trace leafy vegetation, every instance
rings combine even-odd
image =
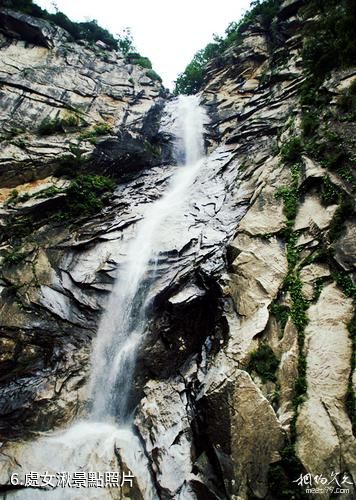
[[[0,136],[0,142],[5,141],[9,141],[26,131],[24,129],[17,127],[13,127],[7,130],[3,130]]]
[[[68,221],[74,220],[79,217],[92,215],[99,211],[107,204],[111,194],[115,187],[115,182],[109,177],[87,174],[89,175],[79,175],[74,177],[67,188],[60,188],[53,186],[36,193],[31,196],[26,194],[27,200],[31,197],[36,198],[51,198],[61,193],[65,195],[60,202],[49,206],[40,212],[33,213],[25,215],[17,214],[10,215],[6,225],[3,229],[1,236],[1,241],[8,240],[16,250],[5,257],[5,263],[12,264],[18,263],[22,258],[18,250],[21,246],[24,239],[30,237],[35,229],[42,224],[44,220],[49,220],[62,222],[63,220]],[[16,193],[13,193],[13,203],[24,200]]]
[[[356,299],[356,286],[353,282],[351,278],[351,277],[344,273],[339,272],[335,272],[332,276],[336,282],[338,286],[342,289],[346,296]]]
[[[72,147],[71,152],[73,154],[66,154],[57,159],[56,162],[57,167],[55,170],[54,174],[56,177],[73,178],[77,175],[79,167],[85,163],[86,161],[82,154],[81,150]]]
[[[2,231],[0,235],[0,241],[7,241],[11,243],[14,247],[19,247],[23,239],[32,234],[34,229],[33,220],[32,215],[10,215],[6,222],[6,225],[2,227]]]
[[[337,132],[331,130],[325,126],[326,127],[320,127],[315,132],[313,137],[306,141],[305,146],[306,150],[311,157],[317,159],[322,166],[331,170],[336,169],[347,161],[347,155],[343,146],[343,140]]]
[[[152,69],[147,70],[146,73],[145,72],[146,76],[155,81],[157,81],[162,82],[162,78]]]
[[[207,54],[207,50],[208,47],[200,51],[195,54],[192,60],[185,69],[183,73],[180,74],[175,82],[174,95],[183,94],[195,94],[200,88],[203,82],[204,76],[204,68],[210,59],[210,58]]]
[[[250,23],[259,20],[263,28],[269,33],[272,21],[278,11],[281,0],[256,0],[251,3],[251,10],[245,14],[243,18],[238,22],[232,22],[225,31],[225,37],[220,37],[214,34],[213,42],[209,43],[206,47],[195,54],[192,60],[181,74],[180,74],[175,82],[175,87],[174,94],[194,94],[200,89],[204,79],[204,75],[205,67],[210,60],[216,59],[218,63],[222,53],[232,45],[237,46],[241,43],[243,32]]]
[[[319,119],[316,113],[312,111],[308,111],[302,114],[302,122],[303,138],[307,138],[313,134],[317,129],[319,125]]]
[[[63,13],[58,10],[53,14],[35,4],[32,0],[2,0],[3,6],[12,9],[20,11],[26,14],[52,22],[67,31],[74,40],[78,40],[82,39],[92,43],[95,43],[99,41],[104,42],[109,50],[115,50],[119,49],[125,56],[130,54],[135,50],[134,43],[130,28],[126,28],[114,37],[111,33],[98,25],[96,20],[81,22],[73,22]],[[145,58],[136,53],[136,60],[132,64],[138,64],[145,68],[151,69],[152,65],[148,58]]]
[[[149,152],[153,157],[157,158],[160,158],[162,153],[161,146],[150,141],[146,139],[145,139],[144,143],[144,147],[148,153]]]
[[[108,177],[97,175],[77,175],[71,182],[67,188],[59,188],[55,186],[50,187],[35,194],[33,198],[51,198],[61,193],[65,194],[60,210],[55,215],[56,219],[60,220],[69,218],[74,218],[82,216],[89,216],[101,210],[106,204],[115,187],[114,181]]]
[[[253,371],[257,373],[261,378],[263,382],[271,381],[274,382],[276,381],[275,373],[279,365],[279,360],[278,360],[270,346],[266,344],[261,344],[256,351],[252,352],[247,369],[249,372]]]
[[[351,363],[351,369],[346,397],[346,410],[348,414],[352,424],[353,432],[356,433],[356,400],[355,393],[353,389],[353,381],[352,376],[356,367],[356,314],[354,314],[353,317],[348,325],[348,329],[352,344]]]
[[[59,11],[52,14],[43,9],[37,5],[31,0],[3,0],[3,5],[11,9],[18,10],[22,12],[54,23],[68,32],[74,40],[84,39],[90,42],[96,42],[100,40],[106,44],[108,48],[112,50],[119,48],[124,51],[132,50],[133,44],[131,34],[129,30],[124,30],[124,33],[116,39],[105,29],[100,27],[95,20],[77,23],[70,20],[66,15]]]
[[[10,205],[14,203],[17,203],[19,197],[19,193],[17,189],[13,189],[9,197],[6,201],[6,205]]]
[[[292,300],[292,306],[290,310],[291,317],[299,335],[301,353],[304,343],[304,331],[307,324],[308,320],[306,313],[309,306],[309,302],[305,299],[302,290],[303,284],[297,272],[291,272],[287,277],[284,283],[286,289],[290,292]]]
[[[118,47],[124,55],[128,54],[129,52],[134,50],[134,43],[132,35],[130,28],[126,27],[128,28],[123,29],[122,33],[118,35],[117,34],[117,39]]]
[[[145,73],[148,77],[155,81],[157,81],[162,82],[162,78],[152,69],[152,64],[149,58],[141,56],[139,53],[135,52],[129,52],[126,56],[126,62],[130,64],[134,64],[148,70]],[[135,83],[134,82],[131,78],[131,83]]]
[[[303,135],[303,147],[308,155],[326,169],[334,172],[342,178],[349,186],[352,190],[356,188],[356,182],[354,170],[354,144],[347,132],[345,134],[342,122],[345,115],[340,106],[338,111],[328,117],[323,108],[319,108],[314,102],[308,106],[309,109],[303,113],[302,119]],[[330,177],[326,172],[323,179],[322,192],[322,200],[325,205],[329,205],[338,201],[342,195],[341,190],[331,181]],[[347,91],[344,95],[350,96],[355,91]],[[323,118],[316,119],[317,112]]]
[[[101,210],[107,202],[110,195],[115,187],[114,181],[110,178],[98,175],[81,175],[74,179],[66,190],[67,195],[64,210],[66,213],[72,217],[91,215]]]
[[[63,189],[59,188],[55,186],[51,186],[47,188],[42,190],[32,196],[37,199],[42,199],[51,198],[55,196],[64,192]]]
[[[355,213],[354,197],[346,191],[355,189],[355,179],[353,171],[354,159],[354,143],[341,123],[356,121],[356,80],[347,88],[338,100],[336,108],[331,111],[329,105],[330,97],[323,83],[332,70],[346,68],[354,65],[356,54],[356,47],[354,43],[356,32],[356,3],[351,0],[310,0],[304,6],[304,16],[316,19],[306,24],[305,32],[306,37],[302,56],[306,80],[301,88],[300,101],[303,106],[302,123],[304,147],[309,156],[326,169],[322,182],[320,194],[324,205],[338,203],[338,207],[331,222],[326,240],[320,243],[321,249],[314,254],[315,258],[326,260],[332,269],[336,267],[332,257],[332,248],[328,245],[341,236],[345,228],[344,222]],[[345,404],[346,408],[354,429],[356,428],[356,418],[355,414],[356,402],[352,381],[352,373],[355,368],[356,332],[355,316],[348,326],[352,343],[351,370]],[[345,272],[334,271],[331,276],[347,296],[355,298],[356,287],[350,277]],[[299,361],[299,376],[296,385],[296,393],[294,404],[297,409],[306,387],[306,381],[302,374],[305,369],[305,361],[302,357]],[[293,312],[301,333],[306,320],[304,313],[303,298],[295,286],[295,299],[299,300],[299,307]],[[328,172],[335,171],[347,184],[349,189],[343,190],[334,184]],[[316,283],[314,299],[318,297],[324,282],[320,280]],[[295,433],[295,420],[291,427]]]
[[[283,162],[288,163],[292,163],[296,161],[300,160],[301,155],[302,151],[302,142],[300,137],[293,137],[281,147],[281,158]]]
[[[12,265],[16,265],[24,261],[26,257],[27,253],[21,252],[19,247],[15,247],[13,250],[9,251],[6,252],[3,259],[3,264],[11,266]]]
[[[14,188],[11,192],[11,194],[7,200],[6,199],[5,205],[14,205],[18,203],[27,201],[30,197],[28,193],[25,193],[21,194],[15,189]]]
[[[293,483],[301,473],[306,473],[296,454],[295,445],[297,436],[296,427],[299,406],[304,400],[307,389],[306,369],[307,365],[304,353],[305,329],[308,322],[307,311],[309,304],[303,293],[303,284],[300,277],[298,265],[299,257],[299,251],[296,246],[298,235],[293,229],[298,207],[300,194],[299,185],[300,168],[297,162],[300,158],[303,146],[301,138],[293,138],[284,145],[281,152],[282,161],[291,167],[292,179],[291,185],[282,187],[277,191],[276,196],[282,198],[284,202],[284,210],[287,220],[287,225],[282,234],[286,241],[286,248],[288,267],[288,271],[283,283],[281,293],[290,293],[291,303],[289,314],[297,332],[298,348],[298,374],[294,384],[294,393],[293,402],[294,415],[290,425],[290,440],[280,452],[281,460],[270,467],[268,481],[273,498],[288,499],[306,499],[307,495],[302,488],[296,488]],[[288,317],[288,310],[277,304],[273,304],[270,311],[286,323]]]
[[[304,30],[305,41],[302,56],[306,79],[300,90],[301,104],[308,106],[321,107],[328,102],[327,92],[321,85],[328,74],[333,70],[353,66],[356,58],[356,47],[354,41],[356,34],[356,5],[354,0],[311,0],[306,2],[303,11],[304,18],[313,19],[307,23]],[[347,119],[355,119],[355,110],[346,115]],[[345,98],[344,104],[351,99]]]
[[[46,117],[44,118],[38,127],[37,131],[40,136],[44,136],[51,135],[55,133],[64,133],[68,131],[68,129],[76,129],[82,126],[82,121],[79,116],[72,114],[68,114],[62,117],[58,116],[54,118]]]
[[[148,69],[152,69],[152,64],[149,58],[141,56],[139,53],[135,52],[130,52],[126,54],[126,62],[131,64],[135,64],[140,66],[143,68]]]
[[[304,12],[305,17],[311,18],[316,15],[318,15],[317,19],[309,23],[306,28],[307,39],[304,45],[303,54],[303,63],[306,70],[312,74],[316,80],[316,84],[319,84],[330,71],[334,69],[352,66],[356,59],[356,47],[354,42],[356,34],[356,5],[354,0],[312,0],[307,2]]]
[[[289,307],[273,302],[270,308],[270,310],[271,314],[275,317],[280,325],[282,332],[283,332],[288,320],[289,314]]]
[[[82,132],[79,137],[79,140],[87,140],[95,145],[97,141],[96,142],[97,137],[111,134],[114,132],[113,131],[112,127],[108,124],[103,122],[104,123],[99,123],[88,129]]]
[[[331,181],[329,176],[325,175],[322,180],[321,200],[326,206],[337,203],[339,200],[339,195],[340,191]]]
[[[299,191],[298,187],[299,171],[299,167],[297,163],[291,167],[292,177],[292,182],[290,186],[284,186],[278,189],[276,193],[276,198],[282,198],[284,203],[284,212],[286,216],[287,220],[287,226],[290,227],[294,224],[294,220],[296,216],[298,207]]]

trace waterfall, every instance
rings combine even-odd
[[[106,310],[102,317],[94,344],[91,362],[92,370],[90,382],[90,388],[93,404],[91,418],[96,421],[104,421],[111,418],[124,425],[129,419],[129,399],[133,378],[138,348],[142,342],[149,315],[148,295],[155,279],[154,264],[159,254],[159,242],[161,234],[165,234],[169,231],[168,220],[185,207],[184,203],[189,199],[189,189],[204,161],[204,127],[207,117],[196,96],[181,96],[171,102],[173,122],[173,130],[176,137],[177,158],[183,158],[183,165],[179,166],[176,174],[171,178],[169,186],[162,198],[152,204],[146,212],[143,220],[138,228],[137,235],[129,246],[125,263],[119,271]]]
[[[29,471],[49,471],[54,475],[60,471],[87,473],[93,471],[102,472],[116,470],[123,471],[123,464],[131,471],[145,500],[153,500],[157,495],[150,469],[150,464],[139,439],[130,426],[129,401],[138,350],[144,339],[146,325],[150,318],[150,296],[157,277],[155,269],[162,245],[169,244],[171,223],[179,217],[183,217],[191,197],[191,189],[200,169],[204,164],[204,124],[208,119],[195,96],[183,96],[171,101],[166,108],[168,126],[172,126],[176,141],[177,158],[182,159],[182,164],[177,166],[177,171],[171,178],[164,195],[145,209],[143,219],[138,223],[136,236],[128,246],[126,260],[120,267],[105,311],[102,317],[92,351],[90,385],[92,409],[88,419],[75,423],[66,430],[42,436],[21,447],[21,470],[18,475],[23,479],[23,473]],[[56,487],[52,490],[19,489],[5,494],[13,500],[33,500],[45,496],[52,500],[88,498],[117,498],[110,488],[98,491],[94,488],[86,488],[84,497],[81,489]]]

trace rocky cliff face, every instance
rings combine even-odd
[[[0,13],[0,20],[4,27],[1,36],[1,83],[2,113],[0,127],[2,146],[0,161],[1,186],[11,188],[25,182],[44,178],[55,173],[59,166],[69,162],[86,164],[95,151],[95,168],[104,161],[107,168],[121,168],[146,165],[150,160],[149,142],[155,135],[153,116],[160,106],[164,92],[160,84],[146,75],[147,71],[137,65],[127,64],[124,57],[120,52],[108,50],[103,42],[92,44],[83,40],[80,45],[71,41],[70,36],[63,30],[45,21],[4,9]],[[96,138],[100,140],[100,147],[95,148]],[[144,139],[149,143],[146,149]]]
[[[295,482],[301,474],[323,475],[330,479],[333,473],[345,474],[349,483],[356,482],[355,443],[352,433],[353,306],[352,302],[355,238],[350,201],[353,179],[327,164],[323,155],[308,145],[305,111],[299,95],[306,78],[301,55],[305,21],[299,0],[284,1],[274,22],[277,37],[272,49],[270,35],[257,20],[243,32],[242,42],[209,66],[201,98],[211,117],[207,163],[194,186],[194,201],[183,218],[172,221],[172,237],[162,248],[152,322],[147,325],[148,339],[140,354],[132,397],[136,432],[141,438],[158,498],[304,498],[305,490]],[[1,11],[5,26],[1,41],[2,142],[0,182],[2,200],[1,339],[1,380],[2,484],[9,485],[9,473],[26,469],[38,433],[60,428],[86,414],[88,358],[100,315],[111,289],[115,270],[121,264],[147,204],[161,196],[175,167],[171,159],[169,105],[164,111],[165,92],[139,68],[126,64],[121,54],[106,51],[104,47],[73,44],[61,30],[22,15]],[[313,132],[331,155],[329,130],[342,134],[345,149],[351,151],[354,120],[344,120],[340,103],[356,77],[354,70],[335,71],[323,84],[324,103]],[[68,172],[114,174],[117,186],[101,212],[80,217],[74,211],[61,211],[70,197]],[[339,498],[354,498],[351,484],[348,491]],[[134,499],[146,495],[136,489]]]

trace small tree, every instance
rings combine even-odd
[[[125,56],[130,52],[134,52],[136,50],[134,44],[133,38],[130,27],[127,27],[123,29],[121,33],[116,33],[118,43],[118,47]]]

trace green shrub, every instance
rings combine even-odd
[[[287,238],[286,245],[287,255],[288,269],[291,270],[295,267],[298,261],[299,254],[299,250],[296,247],[296,245],[298,237],[298,233],[293,231],[290,229]],[[291,227],[293,222],[294,224],[294,219],[290,219],[288,222]],[[286,234],[288,233],[287,229]]]
[[[162,78],[152,69],[149,70],[145,72],[146,76],[155,81],[157,81],[162,82]]]
[[[355,36],[356,10],[354,0],[310,0],[304,4],[305,17],[310,19],[304,29],[304,45],[302,53],[303,65],[306,71],[307,80],[302,86],[302,104],[313,105],[319,105],[318,101],[322,100],[321,104],[325,103],[325,99],[329,99],[329,94],[320,88],[325,78],[331,70],[353,66],[356,56],[356,48],[353,42]]]
[[[8,8],[21,11],[27,14],[32,14],[32,10],[36,8],[38,6],[34,5],[32,0],[3,0],[2,5],[3,3],[3,6]],[[38,7],[39,10],[43,10],[41,9]]]
[[[106,44],[110,50],[117,49],[121,44],[130,46],[130,40],[132,42],[128,33],[124,34],[123,36],[119,35],[117,40],[105,29],[102,28],[98,25],[96,20],[93,20],[79,23],[71,21],[66,15],[58,11],[52,15],[45,10],[35,4],[34,4],[32,0],[3,0],[4,6],[12,9],[21,11],[27,14],[53,22],[68,32],[75,40],[82,39],[95,43],[100,40]]]
[[[337,203],[339,199],[339,189],[330,181],[330,177],[327,175],[325,175],[322,180],[322,182],[323,180],[321,197],[322,201],[326,206]]]
[[[132,59],[139,58],[141,57],[140,53],[132,51],[129,51],[126,55],[126,59],[129,60],[132,58]]]
[[[247,367],[247,371],[255,371],[261,378],[263,382],[267,382],[268,380],[274,382],[276,381],[275,373],[279,365],[279,361],[275,355],[271,347],[266,344],[262,344],[264,345],[260,345],[256,351],[252,352],[249,363]]]
[[[280,325],[282,331],[284,331],[286,325],[288,320],[289,314],[289,307],[280,304],[274,303],[273,303],[270,308],[271,313],[276,319]]]
[[[6,205],[13,204],[13,203],[17,203],[19,200],[19,194],[18,190],[14,189],[13,189],[9,197],[6,201]]]
[[[318,128],[319,124],[319,119],[315,112],[310,111],[302,114],[302,124],[303,134],[306,138],[307,137],[315,133],[315,132]]]
[[[353,66],[356,59],[356,46],[354,42],[355,36],[356,14],[355,2],[352,0],[323,0],[323,2],[316,0],[312,0],[306,3],[305,16],[311,17],[318,16],[315,20],[307,24],[306,31],[307,37],[302,54],[304,66],[309,73],[313,74],[315,79],[319,82],[332,70],[338,68]]]
[[[300,160],[303,148],[301,139],[298,137],[294,137],[289,140],[289,141],[282,145],[281,149],[281,153],[282,161],[289,163],[292,163],[296,161]]]
[[[87,22],[74,23],[70,21],[71,25],[78,25],[74,28],[74,32],[73,34],[74,38],[83,38],[88,41],[94,43],[98,41],[102,41],[111,49],[118,49],[118,43],[115,39],[107,30],[103,28],[98,25],[96,20],[86,21]],[[52,19],[59,24],[58,19]]]
[[[115,183],[110,178],[98,175],[81,175],[72,181],[70,185],[66,190],[67,197],[66,200],[66,211],[73,217],[91,215],[99,211],[104,207],[115,187]]]
[[[51,118],[47,117],[42,120],[37,130],[39,135],[44,136],[53,134],[57,132],[63,132],[61,122],[59,118],[49,119]]]
[[[346,273],[336,272],[332,274],[333,279],[335,280],[337,284],[343,291],[347,296],[355,299],[356,297],[356,286],[353,282],[350,276],[349,277]]]
[[[54,175],[57,177],[73,178],[77,175],[79,166],[85,163],[86,160],[80,154],[76,154],[67,154],[60,157],[56,160],[57,167],[55,170]]]
[[[51,186],[47,188],[43,190],[42,190],[34,195],[33,197],[37,199],[50,198],[51,198],[59,194],[64,192],[65,190],[61,188],[59,188],[55,186]]]
[[[100,123],[95,125],[94,124],[93,130],[97,136],[106,135],[112,133],[112,128],[109,124],[105,123]]]
[[[179,74],[175,82],[174,95],[183,94],[194,94],[198,92],[203,82],[204,76],[204,67],[208,60],[205,57],[203,51],[199,51],[201,52],[196,53],[192,60],[185,69],[183,73]]]
[[[124,55],[127,55],[130,51],[134,50],[134,43],[130,28],[124,28],[122,33],[118,35],[118,46],[121,51]]]
[[[277,13],[282,0],[256,0],[251,3],[252,9],[244,15],[240,22],[231,22],[225,31],[225,37],[220,37],[214,34],[214,42],[209,43],[204,49],[198,51],[182,73],[180,73],[175,83],[174,94],[194,94],[199,91],[204,80],[204,73],[206,64],[213,59],[217,61],[222,58],[223,52],[232,45],[236,46],[241,43],[243,30],[250,24],[259,20],[266,31],[270,36],[272,34],[271,25],[273,18]]]
[[[277,190],[276,194],[276,198],[282,198],[284,203],[284,212],[289,222],[290,221],[294,221],[297,213],[298,207],[298,194],[293,188],[287,187],[282,187]]]
[[[292,184],[288,187],[284,186],[278,189],[275,195],[277,199],[282,197],[284,204],[283,209],[287,219],[287,227],[292,227],[298,210],[299,196],[299,189],[298,185],[300,172],[299,168],[300,167],[296,164],[291,167],[292,179]],[[287,235],[288,237],[291,235]]]
[[[100,136],[109,135],[113,133],[113,129],[112,128],[109,124],[105,123],[100,123],[96,124],[91,128],[81,133],[79,137],[80,140],[87,140],[95,145],[97,141],[96,139]]]
[[[77,115],[69,114],[62,117],[58,116],[52,119],[49,117],[45,117],[40,124],[37,131],[40,136],[44,136],[51,135],[55,133],[63,133],[67,131],[67,129],[75,128],[75,129],[81,126],[81,120]]]
[[[21,252],[19,247],[17,247],[10,251],[6,252],[4,257],[3,260],[3,264],[10,265],[8,266],[16,265],[24,261],[26,257],[26,253],[22,252]]]
[[[9,141],[15,138],[19,135],[25,132],[26,130],[22,128],[16,127],[11,127],[11,128],[7,130],[3,130],[2,134],[0,137],[0,142],[3,141]]]
[[[325,169],[333,170],[342,178],[351,185],[351,188],[355,188],[355,178],[353,170],[353,160],[348,148],[347,141],[339,134],[334,132],[329,129],[324,127],[325,128],[320,128],[313,138],[306,141],[305,145],[305,149],[309,156],[319,162]],[[325,177],[324,179],[327,184],[331,187]],[[327,197],[326,189],[324,189],[324,193]]]
[[[132,64],[138,65],[145,69],[152,69],[152,64],[149,58],[138,55],[140,54],[134,53],[129,53],[126,57],[126,59],[127,63]]]
[[[290,311],[291,318],[299,334],[304,335],[304,329],[308,322],[308,320],[306,312],[309,306],[309,302],[304,296],[302,291],[303,285],[298,273],[294,272],[290,272],[287,276],[284,281],[284,286],[290,293],[292,300],[292,305]]]
[[[144,147],[148,153],[149,152],[153,157],[157,158],[160,158],[162,153],[161,146],[158,144],[153,143],[145,139],[144,143]]]

